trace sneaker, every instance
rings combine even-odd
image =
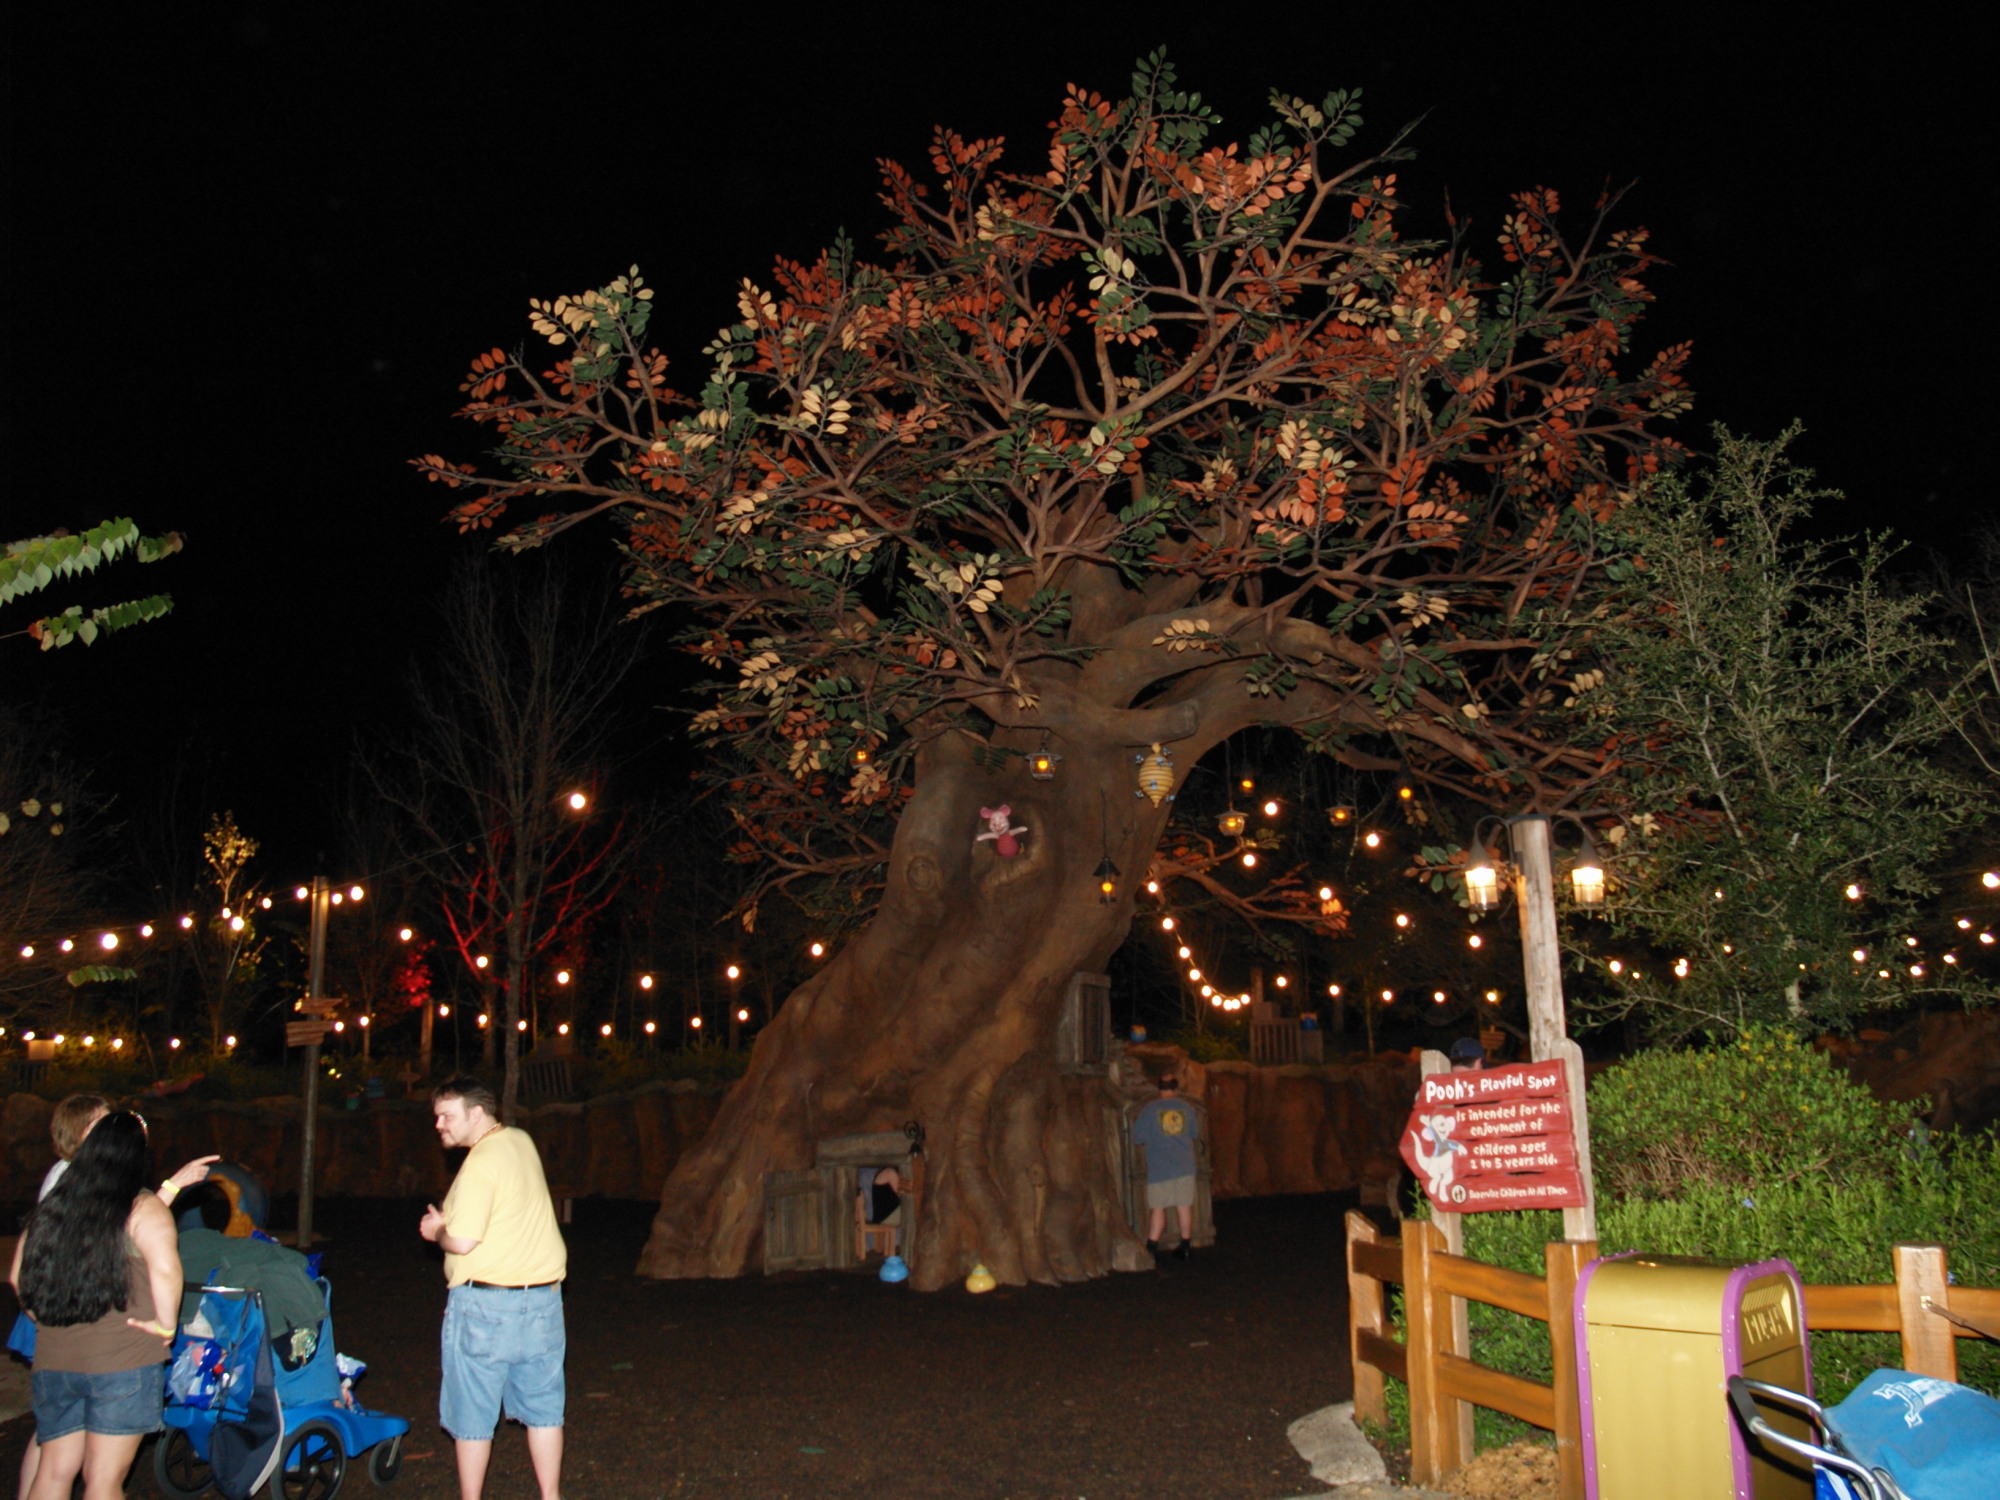
[[[1156,1240],[1147,1240],[1146,1245],[1148,1253],[1156,1259],[1160,1258],[1162,1252],[1158,1243]]]
[[[1185,1262],[1191,1259],[1191,1245],[1183,1239],[1174,1249],[1172,1253],[1174,1260]]]

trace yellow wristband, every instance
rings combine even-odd
[[[160,1189],[164,1202],[170,1204],[179,1193],[179,1186],[170,1178],[162,1181]]]

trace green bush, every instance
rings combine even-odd
[[[1185,1028],[1164,1039],[1170,1043],[1181,1048],[1192,1061],[1205,1064],[1214,1062],[1247,1060],[1242,1047],[1228,1037],[1192,1028]]]
[[[1786,1257],[1809,1285],[1884,1284],[1893,1281],[1892,1246],[1900,1241],[1942,1243],[1954,1282],[2000,1287],[2000,1139],[1988,1136],[1932,1142],[1917,1125],[1914,1105],[1879,1102],[1805,1045],[1768,1032],[1714,1051],[1648,1054],[1599,1074],[1589,1092],[1601,1251],[1686,1255],[1734,1263]],[[1465,1239],[1469,1257],[1536,1275],[1544,1273],[1544,1245],[1563,1234],[1559,1212],[1468,1214]],[[1546,1324],[1474,1303],[1469,1310],[1474,1358],[1494,1368],[1546,1383],[1552,1373]],[[1894,1334],[1816,1332],[1811,1335],[1814,1378],[1820,1400],[1838,1402],[1871,1370],[1901,1363]],[[2000,1386],[2000,1347],[1974,1340],[1959,1341],[1960,1379],[1988,1391]],[[1535,1434],[1527,1425],[1481,1408],[1475,1420],[1480,1447],[1494,1446]],[[1407,1444],[1407,1392],[1391,1381],[1389,1440]]]

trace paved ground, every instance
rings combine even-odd
[[[1291,1421],[1350,1395],[1344,1350],[1344,1282],[1338,1273],[1342,1196],[1219,1203],[1220,1244],[1188,1265],[1077,1286],[919,1295],[864,1275],[806,1273],[723,1282],[653,1282],[630,1275],[651,1214],[646,1204],[581,1201],[571,1228],[569,1494],[576,1500],[647,1495],[892,1500],[958,1496],[995,1500],[1152,1500],[1161,1494],[1244,1500],[1327,1494],[1285,1437]],[[338,1200],[321,1206],[340,1348],[370,1361],[363,1399],[413,1420],[407,1462],[393,1492],[410,1500],[452,1497],[448,1441],[436,1426],[436,1335],[444,1297],[439,1264],[415,1233],[420,1203]],[[521,1440],[512,1430],[501,1435],[489,1495],[504,1500],[534,1493]],[[32,1430],[31,1417],[0,1426],[0,1474],[8,1473]],[[148,1453],[131,1492],[152,1492]]]

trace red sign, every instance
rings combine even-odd
[[[1426,1076],[1401,1141],[1401,1154],[1438,1210],[1460,1213],[1531,1208],[1584,1207],[1564,1062],[1557,1060]]]

